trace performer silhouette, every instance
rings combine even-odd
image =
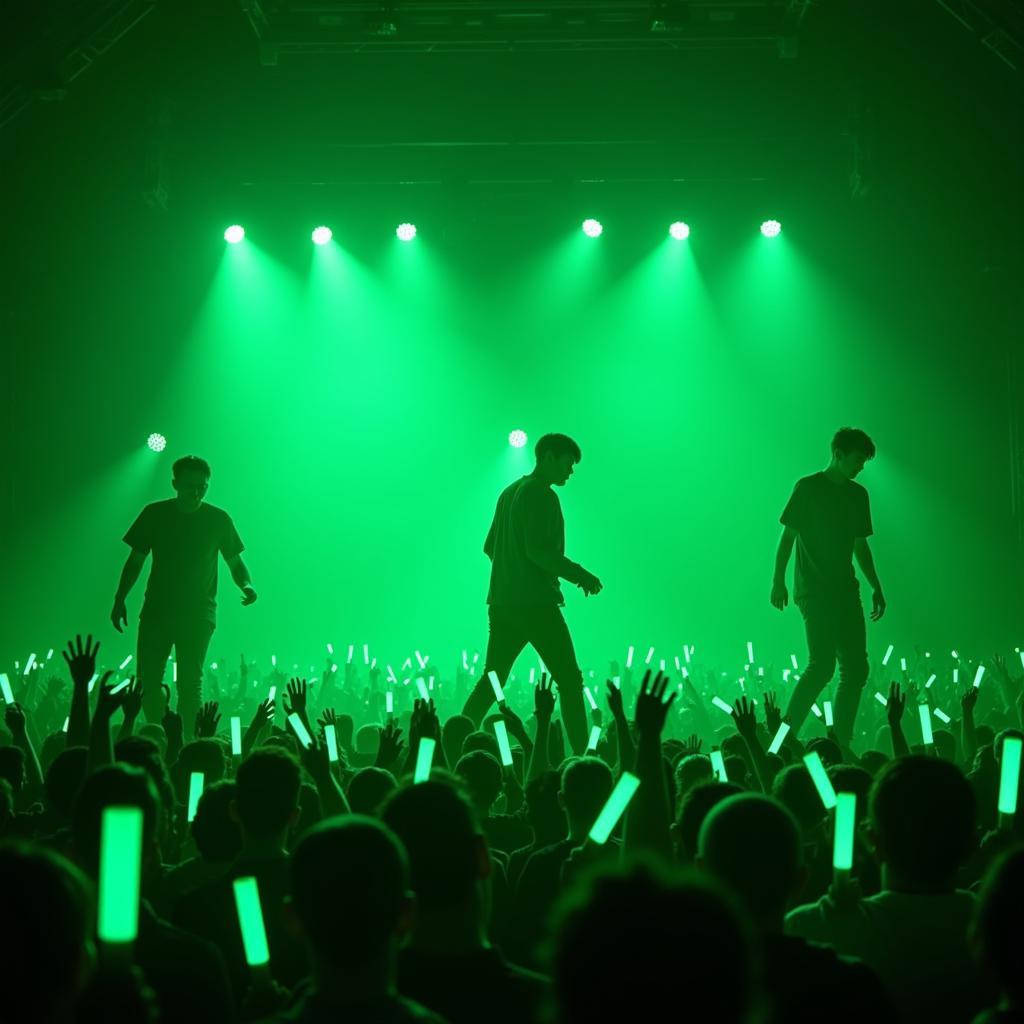
[[[208,462],[195,456],[186,456],[174,462],[172,484],[178,497],[146,505],[123,539],[132,549],[123,568],[110,619],[119,633],[127,622],[126,600],[150,551],[154,557],[140,616],[137,643],[137,673],[143,689],[143,708],[148,720],[159,722],[163,711],[161,684],[172,646],[176,653],[178,706],[186,736],[192,736],[196,714],[200,706],[203,664],[216,624],[217,554],[221,552],[242,595],[242,605],[251,605],[258,598],[240,554],[245,549],[228,512],[203,502],[211,474]]]
[[[824,471],[799,479],[780,519],[785,527],[778,546],[770,604],[782,611],[789,600],[784,575],[795,542],[797,551],[793,597],[805,621],[809,661],[792,692],[785,717],[795,736],[820,692],[832,678],[838,660],[839,680],[835,695],[834,724],[836,738],[843,747],[849,744],[868,671],[865,622],[858,582],[851,559],[855,557],[873,590],[871,619],[876,622],[884,613],[886,604],[867,539],[873,533],[867,490],[853,480],[876,453],[874,442],[861,430],[844,427],[832,437],[832,461]]]
[[[558,497],[551,487],[565,485],[582,455],[577,443],[561,433],[541,436],[535,447],[536,466],[532,472],[509,485],[500,495],[483,550],[492,562],[488,599],[490,632],[483,674],[476,683],[463,710],[478,726],[495,699],[488,672],[495,671],[503,685],[525,644],[532,644],[558,686],[562,717],[573,752],[583,754],[588,738],[582,690],[582,675],[561,607],[564,603],[559,581],[560,577],[580,587],[587,596],[601,592],[601,580],[564,556],[564,522]]]

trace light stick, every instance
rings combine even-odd
[[[394,713],[394,708],[393,704],[394,700],[394,696],[393,691],[389,690],[385,693],[386,707],[386,713],[390,715]]]
[[[94,673],[89,682],[87,688],[89,693],[91,693],[97,680],[99,679],[99,673]]]
[[[733,710],[727,702],[717,695],[712,698],[713,705],[727,714],[731,715],[733,714]]]
[[[133,942],[137,936],[142,854],[143,824],[143,813],[141,808],[133,806],[107,806],[102,812],[98,890],[99,900],[97,933],[100,939],[107,943],[121,944]]]
[[[254,876],[237,877],[233,883],[235,899],[240,925],[246,962],[252,968],[264,967],[269,964],[270,956],[260,900],[257,880]]]
[[[883,706],[887,706],[887,699],[883,693],[876,691],[874,696],[877,701]]]
[[[231,752],[233,756],[240,756],[242,752],[241,737],[242,739],[241,728],[241,718],[238,716],[231,716],[230,721],[231,747]]]
[[[69,728],[69,716],[67,716],[64,723],[62,727],[62,732],[67,733]]]
[[[586,697],[592,711],[597,709],[597,704],[589,687],[585,685],[584,692]]]
[[[645,660],[645,665],[649,665],[652,659],[654,654],[655,649],[654,646],[650,647]]]
[[[268,694],[268,700],[272,702],[276,696],[276,685],[272,685],[269,689]]]
[[[23,675],[28,676],[36,662],[36,653],[32,652],[30,655],[26,663]]]
[[[633,660],[634,650],[634,646],[630,645],[627,652],[626,667],[631,669]]]
[[[429,656],[425,657],[422,656],[420,650],[415,650],[414,653],[416,658],[419,663],[421,670],[426,668],[426,666],[429,660]]]
[[[7,704],[11,704],[15,703],[12,691],[9,678],[6,673],[0,673],[0,688],[2,691],[4,700]]]
[[[403,672],[406,668],[411,668],[412,662],[411,658],[406,658],[402,665]]]
[[[854,838],[856,822],[856,793],[840,792],[836,797],[836,807],[833,854],[833,867],[838,872],[846,872],[851,870],[853,866]]]
[[[959,679],[959,669],[955,667],[952,671],[953,683],[958,685]]]
[[[755,664],[754,663],[753,645],[751,641],[746,642],[747,652],[747,662],[751,665]]]
[[[503,767],[510,767],[513,763],[513,761],[505,722],[497,719],[494,723],[494,729],[498,744],[501,763]]]
[[[931,687],[937,677],[933,672],[928,678],[925,684],[925,688],[927,689]]]
[[[790,726],[786,721],[782,721],[768,749],[768,753],[773,754],[777,754],[790,730]]]
[[[535,683],[535,677],[536,673],[534,668],[531,666],[529,673],[529,682],[532,687]]]
[[[386,664],[387,676],[388,681],[393,683],[397,683],[398,679],[395,673],[391,664]]]
[[[596,751],[601,734],[601,727],[597,725],[594,725],[591,730],[589,740],[588,739],[587,751]]]
[[[192,822],[195,818],[199,800],[203,792],[205,777],[203,772],[191,772],[190,777],[189,791],[188,798],[187,821]]]
[[[491,684],[496,699],[499,704],[503,703],[505,699],[504,693],[498,676],[495,670],[488,671],[488,678]]]
[[[674,658],[675,666],[677,671],[681,671],[681,664],[680,659],[677,654]]]
[[[612,682],[616,689],[621,690],[621,677],[619,676],[612,677]]]
[[[302,747],[308,749],[312,743],[312,739],[305,725],[299,715],[293,712],[287,716],[287,720],[291,725]]]
[[[764,668],[763,666],[759,666],[757,672],[757,674],[759,678],[763,678],[764,676]]]
[[[599,844],[604,844],[622,816],[640,784],[639,778],[630,772],[624,770],[589,833],[589,838]]]
[[[47,662],[52,659],[54,653],[54,649],[49,649],[48,652],[46,660]]]
[[[975,676],[972,684],[974,688],[980,687],[980,684],[985,672],[985,665],[978,665]]]
[[[347,651],[347,659],[346,663],[351,664],[353,660],[354,652],[354,644],[349,644]]]
[[[421,698],[425,701],[429,701],[429,694],[424,679],[421,677],[417,677],[416,682]]]
[[[900,662],[901,671],[906,673],[907,669],[907,661],[905,657],[901,657]]]
[[[943,724],[948,724],[951,720],[949,716],[944,713],[941,709],[937,708],[933,709],[934,714]]]
[[[886,666],[894,650],[894,644],[889,644],[881,662],[882,666]]]
[[[429,737],[421,737],[418,749],[414,777],[414,783],[428,781],[436,744],[436,740]]]
[[[1021,659],[1022,668],[1024,668],[1024,649],[1022,649],[1019,653],[1020,661]]]
[[[688,645],[684,645],[684,657],[686,664],[691,664],[691,650]]]
[[[659,666],[661,672],[664,673],[666,668],[666,659],[660,659]]]
[[[827,728],[832,728],[834,725],[833,708],[831,701],[824,701],[823,703],[825,724]]]
[[[339,758],[336,730],[336,726],[332,723],[327,723],[324,728],[325,739],[327,747],[329,762],[334,763],[338,762]]]
[[[826,810],[830,810],[836,806],[836,792],[816,750],[804,755],[803,760],[811,776],[812,780]]]
[[[816,702],[812,704],[811,710],[818,719],[822,718],[822,712]]]
[[[329,642],[326,644],[327,650],[329,655],[333,656],[334,653],[333,644]]]
[[[272,654],[271,658],[272,666],[276,668],[277,663],[276,654]]]
[[[110,690],[111,695],[117,694],[131,684],[131,678],[125,678],[116,685]]]
[[[919,706],[919,716],[921,725],[923,741],[926,746],[930,746],[934,743],[930,710],[927,704],[923,704]]]
[[[795,654],[791,654],[791,662],[793,671],[796,671],[798,668],[797,656]]]
[[[178,680],[178,671],[176,659],[172,664],[172,679],[173,683],[177,684]]]
[[[1006,736],[1003,741],[1001,760],[1000,784],[998,800],[998,810],[1000,815],[1014,816],[1017,808],[1022,751],[1022,741],[1020,737]]]
[[[715,749],[710,752],[710,758],[713,770],[719,781],[724,782],[728,781],[723,755],[720,750]]]
[[[369,649],[368,644],[364,643],[363,647],[364,665],[370,665]]]

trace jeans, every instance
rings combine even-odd
[[[580,754],[585,752],[588,737],[582,686],[582,674],[577,661],[571,637],[559,606],[502,607],[491,605],[489,609],[489,637],[483,673],[472,689],[463,711],[478,726],[496,698],[487,674],[493,670],[504,685],[516,659],[528,642],[535,649],[557,685],[561,715],[573,753]]]
[[[848,745],[852,737],[861,695],[868,676],[865,618],[858,588],[852,588],[849,592],[837,595],[800,597],[796,602],[805,622],[808,650],[808,664],[791,694],[785,718],[796,736],[817,696],[832,678],[838,661],[839,677],[834,704],[834,729],[837,740],[844,746]]]
[[[208,620],[149,614],[140,617],[137,646],[137,669],[143,692],[143,708],[147,721],[160,724],[164,708],[164,700],[161,688],[167,663],[172,647],[175,651],[177,666],[177,710],[182,719],[185,740],[193,736],[196,715],[200,706],[203,669],[207,651],[216,625]]]

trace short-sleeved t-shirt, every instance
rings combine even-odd
[[[854,480],[835,484],[823,471],[799,480],[780,518],[781,523],[798,531],[795,577],[794,598],[836,596],[855,590],[857,586],[852,560],[854,538],[870,536],[873,532],[870,513],[868,491]]]
[[[125,535],[123,540],[138,552],[152,552],[153,560],[141,615],[178,616],[216,621],[216,596],[219,552],[227,559],[233,558],[245,549],[228,512],[204,503],[194,512],[183,512],[176,498],[147,505]]]

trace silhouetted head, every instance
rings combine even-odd
[[[581,450],[577,443],[565,434],[545,434],[535,444],[536,467],[533,474],[546,483],[557,486],[563,486],[571,476],[575,465],[581,461],[582,455]]]
[[[465,740],[475,729],[473,720],[464,714],[457,714],[445,721],[442,727],[442,742],[447,762],[454,765],[463,754],[463,744]]]
[[[282,749],[262,747],[250,754],[239,766],[236,776],[235,808],[244,836],[267,838],[283,833],[299,819],[300,770],[295,758]]]
[[[390,771],[374,766],[368,766],[357,771],[350,779],[346,793],[352,813],[372,815],[376,814],[382,802],[397,786],[396,779]]]
[[[172,468],[172,485],[177,494],[177,499],[184,511],[194,511],[199,508],[208,489],[211,472],[209,464],[203,459],[190,454],[175,461]]]
[[[806,836],[821,825],[826,815],[826,811],[806,765],[801,762],[786,767],[776,775],[772,785],[772,795],[788,808],[795,816]]]
[[[502,786],[502,768],[497,758],[482,750],[475,750],[463,755],[455,766],[455,772],[463,781],[475,808],[482,815],[486,816],[500,794]]]
[[[15,793],[21,793],[25,780],[25,760],[24,753],[21,748],[13,746],[0,747],[0,778],[8,782]]]
[[[592,756],[571,758],[562,769],[559,794],[559,800],[567,815],[571,829],[578,832],[590,829],[613,789],[613,778],[611,770],[603,760]]]
[[[1017,847],[1006,852],[992,865],[982,885],[975,918],[971,928],[971,946],[997,984],[1002,994],[1010,999],[1011,1003],[1019,1006],[1024,1000],[1024,933],[1020,925],[1020,909],[1024,902],[1024,848]]]
[[[52,762],[46,772],[44,783],[44,796],[47,810],[58,819],[65,821],[70,818],[72,807],[86,773],[86,765],[88,758],[88,748],[79,746],[65,748]]]
[[[847,426],[837,431],[831,442],[832,458],[831,468],[835,469],[849,480],[853,480],[862,470],[866,461],[874,458],[876,451],[874,443],[864,431]]]
[[[200,856],[206,863],[229,863],[237,857],[241,850],[241,834],[239,825],[231,813],[231,805],[236,795],[235,783],[230,780],[223,780],[205,788],[198,802],[196,814],[191,826],[191,832]]]
[[[680,858],[685,862],[691,862],[696,858],[698,837],[703,822],[714,806],[733,796],[742,793],[740,787],[730,782],[709,781],[695,786],[683,797],[680,803],[678,818],[672,829]]]

